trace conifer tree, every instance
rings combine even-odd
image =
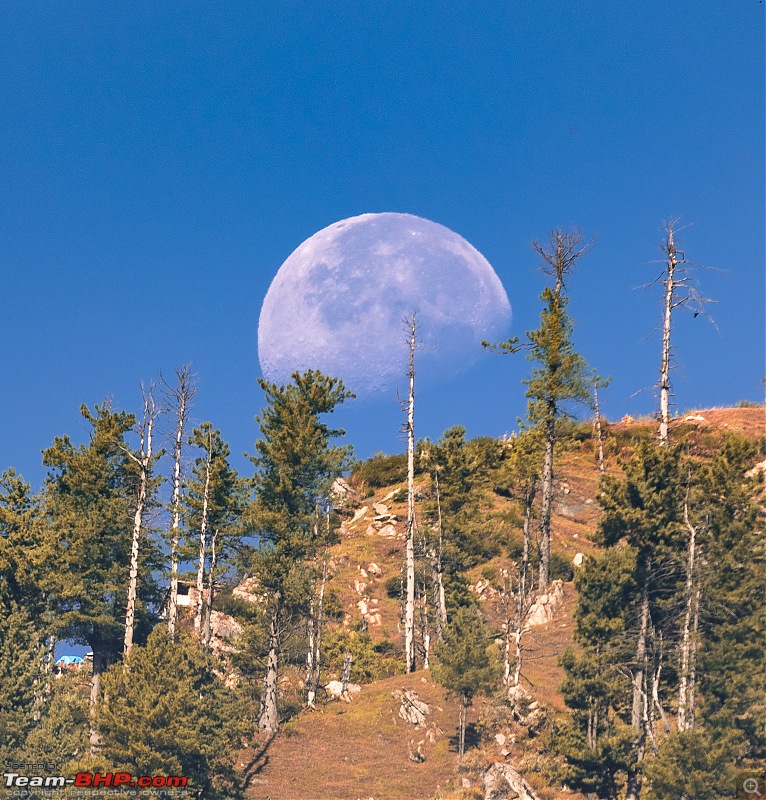
[[[127,598],[136,480],[135,466],[126,453],[125,437],[136,421],[132,414],[113,411],[105,402],[92,412],[85,406],[80,410],[92,429],[87,445],[75,446],[68,436],[57,437],[52,446],[44,451],[43,462],[50,469],[44,492],[46,530],[40,556],[55,567],[46,571],[40,582],[53,607],[56,633],[59,637],[89,645],[94,655],[90,701],[93,714],[99,696],[101,675],[117,658],[122,649]],[[136,606],[136,633],[145,636],[148,620],[148,603],[157,599],[150,566],[153,550],[147,546],[142,552]],[[92,726],[91,743],[94,753],[98,748],[98,735]]]
[[[44,595],[40,587],[40,563],[33,558],[39,543],[38,505],[27,483],[12,468],[0,475],[0,698],[0,762],[7,763],[18,760],[26,738],[32,728],[46,694],[44,683],[46,669],[47,609]]]
[[[585,360],[575,350],[572,342],[573,322],[567,312],[568,300],[565,283],[579,258],[590,250],[592,241],[581,246],[582,235],[579,230],[566,231],[557,229],[552,231],[548,243],[543,245],[535,241],[531,245],[541,259],[543,272],[553,280],[553,286],[546,287],[540,297],[544,304],[539,328],[527,332],[528,343],[520,345],[517,337],[496,345],[482,341],[483,346],[501,353],[515,353],[522,349],[528,352],[527,358],[536,364],[527,380],[528,418],[540,430],[544,443],[544,453],[541,478],[541,503],[539,527],[539,586],[542,591],[548,586],[550,579],[550,548],[555,446],[557,439],[556,421],[564,413],[567,404],[589,402]]]
[[[192,470],[193,477],[187,481],[186,508],[186,522],[190,539],[185,555],[197,562],[196,584],[197,590],[197,606],[194,625],[207,649],[209,647],[211,632],[210,621],[216,581],[242,536],[243,531],[238,523],[244,502],[245,484],[229,464],[230,448],[210,422],[203,422],[191,435],[188,443],[202,451]]]
[[[439,662],[433,671],[433,678],[451,693],[458,696],[460,703],[458,746],[459,760],[464,756],[467,711],[471,706],[476,695],[488,692],[497,684],[498,669],[489,651],[492,641],[492,635],[481,612],[475,607],[460,607],[452,616],[443,633],[443,640],[435,645],[434,650]]]
[[[349,465],[350,448],[331,446],[331,439],[343,435],[343,431],[329,428],[319,418],[353,395],[344,388],[342,381],[309,369],[303,373],[294,373],[292,382],[284,387],[260,379],[260,385],[266,395],[267,404],[258,420],[262,435],[256,444],[256,455],[250,457],[257,469],[252,482],[256,496],[246,512],[247,524],[260,539],[260,546],[252,561],[252,568],[268,598],[267,609],[269,639],[259,720],[259,729],[272,733],[278,729],[277,684],[282,641],[288,623],[307,614],[313,590],[312,559],[316,552],[315,517],[317,504],[326,506],[333,480]]]
[[[164,626],[157,626],[144,646],[133,648],[126,660],[112,668],[104,678],[105,700],[98,715],[98,729],[102,743],[99,756],[114,769],[137,774],[157,774],[188,777],[189,788],[203,797],[227,799],[236,796],[236,776],[233,769],[234,750],[240,743],[241,727],[238,721],[236,698],[209,667],[195,642],[180,636],[174,645]]]

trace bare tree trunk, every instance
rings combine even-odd
[[[689,660],[689,673],[687,689],[687,700],[686,719],[687,729],[690,730],[694,728],[695,723],[696,701],[696,653],[698,637],[699,611],[699,604],[701,593],[701,588],[698,582],[695,593],[692,614],[692,643]]]
[[[278,727],[278,668],[281,644],[281,618],[280,595],[277,591],[271,613],[269,633],[269,648],[263,686],[263,691],[259,721],[259,729],[271,734],[277,733]]]
[[[413,313],[406,323],[409,329],[409,367],[408,371],[409,387],[406,430],[407,434],[408,456],[408,504],[406,530],[406,595],[405,618],[405,645],[406,673],[412,672],[416,669],[414,612],[415,600],[415,581],[414,546],[415,524],[414,459],[414,380],[415,376],[414,359],[416,340],[416,317]]]
[[[171,557],[170,593],[168,613],[168,630],[171,641],[175,640],[177,617],[177,606],[180,528],[181,510],[181,459],[184,434],[189,412],[190,403],[195,393],[195,390],[189,364],[176,371],[178,382],[177,388],[168,386],[170,400],[176,414],[176,423],[173,454],[172,498]]]
[[[659,647],[656,656],[655,668],[653,672],[652,687],[652,706],[657,709],[660,715],[665,733],[670,733],[671,727],[667,715],[662,705],[659,695],[659,690],[664,657],[664,651],[662,630],[659,633]],[[652,736],[653,744],[656,750],[656,739],[654,727],[652,729]]]
[[[519,687],[523,660],[523,650],[522,641],[525,624],[530,607],[529,598],[530,594],[529,577],[529,558],[531,539],[531,522],[534,503],[537,492],[537,479],[533,478],[527,487],[524,496],[523,544],[521,561],[519,567],[519,583],[516,598],[513,626],[514,656],[515,660],[513,678],[510,684],[510,688]]]
[[[668,444],[669,408],[669,395],[670,387],[669,374],[670,368],[671,330],[674,293],[676,286],[674,276],[677,263],[673,225],[669,224],[667,230],[666,251],[667,255],[667,269],[665,275],[664,286],[665,290],[662,337],[662,351],[660,377],[660,442],[663,446]]]
[[[648,589],[652,565],[650,560],[647,564],[642,594],[639,631],[636,652],[636,669],[633,676],[633,697],[631,722],[638,735],[636,741],[636,767],[628,771],[626,794],[626,800],[639,800],[642,784],[642,771],[640,765],[645,758],[646,741],[649,730],[649,712],[647,671],[648,671],[647,643],[650,621],[650,614]]]
[[[604,452],[604,442],[602,420],[600,410],[598,391],[598,381],[594,379],[594,398],[595,420],[597,434],[598,448],[598,459],[599,471],[602,475],[605,471]]]
[[[545,445],[542,478],[542,499],[540,517],[540,535],[539,550],[540,554],[539,575],[539,590],[544,591],[548,586],[550,579],[551,525],[551,516],[554,475],[553,471],[555,434],[555,419],[556,413],[555,402],[548,400],[548,412],[544,430],[545,438]]]
[[[467,710],[469,703],[468,697],[465,693],[461,693],[460,700],[459,723],[459,744],[458,749],[459,759],[461,762],[465,751],[465,736],[466,726]]]
[[[213,532],[211,540],[211,558],[208,576],[208,590],[206,600],[206,607],[203,638],[205,652],[209,652],[212,633],[212,611],[214,598],[215,582],[215,571],[217,563],[217,532]]]
[[[640,617],[640,621],[635,660],[637,665],[633,678],[633,694],[631,724],[634,729],[638,731],[642,730],[646,704],[646,693],[645,689],[646,681],[645,671],[647,651],[647,638],[650,614],[649,613],[649,598],[648,594],[649,576],[652,563],[648,563],[643,586]]]
[[[437,548],[431,550],[432,584],[434,599],[434,626],[436,639],[441,641],[443,630],[447,622],[446,600],[443,579],[443,525],[440,500],[440,492],[438,478],[438,468],[434,472],[434,480],[436,493],[437,511],[437,527],[438,537]]]
[[[143,517],[146,507],[151,468],[153,428],[157,413],[153,392],[154,387],[150,386],[147,393],[142,386],[143,402],[143,418],[139,431],[140,445],[138,457],[126,450],[130,457],[139,467],[139,482],[137,502],[134,518],[131,549],[128,593],[123,651],[125,656],[130,653],[133,643],[139,560],[139,554]]]
[[[204,601],[204,576],[207,545],[207,537],[210,481],[211,477],[212,445],[212,428],[209,432],[209,443],[205,467],[205,479],[203,493],[202,516],[201,514],[200,529],[199,556],[196,580],[197,594],[197,606],[195,618],[195,630],[198,635],[201,633]]]
[[[689,518],[687,497],[684,506],[684,521],[689,534],[687,557],[685,596],[686,604],[681,645],[681,659],[679,681],[678,714],[678,731],[682,732],[690,729],[689,718],[689,688],[691,673],[691,650],[696,644],[692,638],[693,619],[695,614],[695,604],[696,594],[695,590],[696,540],[697,530],[691,523]]]
[[[314,624],[311,629],[311,641],[309,645],[307,664],[307,707],[315,709],[315,700],[319,682],[323,623],[323,605],[328,572],[327,555],[326,547],[323,560],[322,576],[318,595],[315,620],[311,619]]]
[[[344,656],[341,675],[341,694],[344,698],[348,698],[348,686],[350,682],[353,658],[352,653],[348,652]]]
[[[428,605],[428,591],[425,579],[422,585],[419,605],[420,611],[421,629],[423,652],[423,669],[430,669],[430,643],[431,639],[430,628],[430,621]]]
[[[93,669],[91,682],[90,699],[89,733],[90,755],[93,757],[97,756],[101,747],[101,738],[96,725],[96,709],[98,704],[100,692],[101,677],[104,671],[108,668],[110,661],[107,655],[98,646],[90,645],[93,653]]]

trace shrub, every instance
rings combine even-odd
[[[385,640],[377,644],[369,634],[341,628],[326,634],[323,643],[324,656],[329,670],[340,676],[346,652],[352,654],[352,681],[358,683],[368,683],[399,674],[403,671],[403,660],[392,655],[393,645]]]
[[[363,487],[380,488],[404,481],[407,477],[407,454],[393,455],[386,455],[379,453],[366,461],[357,462],[352,469],[349,481],[357,488]]]

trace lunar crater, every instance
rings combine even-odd
[[[511,307],[502,284],[488,261],[462,237],[442,225],[408,214],[382,213],[356,216],[330,225],[303,242],[281,266],[264,299],[258,327],[258,348],[261,370],[266,378],[277,383],[286,383],[294,371],[311,368],[342,378],[348,387],[360,395],[383,391],[405,372],[407,353],[402,318],[417,311],[420,338],[427,348],[418,353],[418,373],[427,377],[453,376],[481,357],[480,340],[502,337],[510,324]]]

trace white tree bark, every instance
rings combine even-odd
[[[415,568],[414,547],[415,525],[414,458],[414,381],[415,377],[414,360],[416,341],[416,317],[414,313],[406,322],[409,330],[409,367],[408,371],[409,387],[406,424],[408,455],[408,501],[406,531],[406,595],[405,618],[405,645],[406,673],[412,672],[416,669],[415,656]]]
[[[604,450],[604,443],[602,421],[600,410],[598,391],[598,382],[594,379],[594,399],[595,421],[597,434],[598,448],[598,459],[599,471],[602,475],[605,471]]]
[[[690,730],[694,722],[694,687],[696,675],[696,645],[697,613],[699,594],[699,589],[696,585],[697,530],[691,523],[689,518],[688,497],[684,505],[684,522],[689,534],[687,553],[685,596],[685,611],[681,645],[678,708],[677,722],[679,732]]]
[[[544,429],[545,443],[542,477],[542,494],[539,530],[540,534],[539,547],[540,556],[538,585],[540,591],[545,591],[550,581],[551,524],[552,501],[553,497],[555,425],[556,412],[554,401],[549,401],[549,407]]]
[[[192,375],[188,364],[176,371],[178,387],[168,387],[170,403],[176,415],[176,421],[173,452],[172,498],[172,520],[170,540],[171,554],[171,570],[168,615],[168,629],[171,640],[175,639],[177,616],[178,575],[181,509],[181,480],[182,450],[184,435],[190,409],[190,404],[195,392]]]
[[[280,595],[277,591],[270,615],[269,640],[269,648],[263,686],[263,690],[259,720],[259,729],[269,734],[275,734],[278,730],[277,694],[278,690],[278,666],[281,644],[281,618]]]
[[[212,428],[209,432],[208,447],[205,468],[205,479],[203,491],[203,501],[200,528],[199,554],[196,580],[197,596],[197,606],[194,625],[198,636],[201,632],[202,626],[204,599],[204,582],[205,562],[207,550],[208,517],[212,454]]]
[[[158,413],[153,393],[153,385],[146,392],[142,385],[143,403],[143,418],[139,430],[139,453],[138,457],[126,450],[130,458],[139,466],[139,486],[132,535],[128,593],[123,651],[125,656],[129,654],[133,644],[140,544],[143,520],[146,508],[151,467],[153,441],[153,428]]]
[[[327,548],[325,548],[320,585],[316,603],[316,614],[311,615],[309,621],[310,625],[309,632],[310,639],[307,657],[307,708],[316,708],[315,701],[319,680],[321,664],[320,665],[323,628],[323,608],[328,570]]]
[[[210,646],[212,634],[212,608],[214,599],[215,583],[215,571],[217,564],[217,543],[218,535],[216,531],[213,531],[211,539],[211,553],[210,566],[208,574],[208,588],[207,595],[205,599],[205,619],[203,637],[205,653],[210,650]]]
[[[431,548],[430,556],[432,575],[432,583],[434,614],[434,632],[437,640],[442,640],[442,633],[447,621],[446,599],[443,580],[443,528],[440,499],[440,493],[437,467],[434,471],[434,482],[436,494],[437,512],[437,548]]]
[[[674,302],[674,294],[676,289],[675,270],[677,265],[673,226],[670,224],[667,230],[666,250],[667,256],[667,266],[664,279],[664,300],[662,342],[662,351],[659,388],[660,388],[660,442],[663,446],[668,444],[669,411],[669,401],[670,383],[669,379],[670,363],[672,313]]]

